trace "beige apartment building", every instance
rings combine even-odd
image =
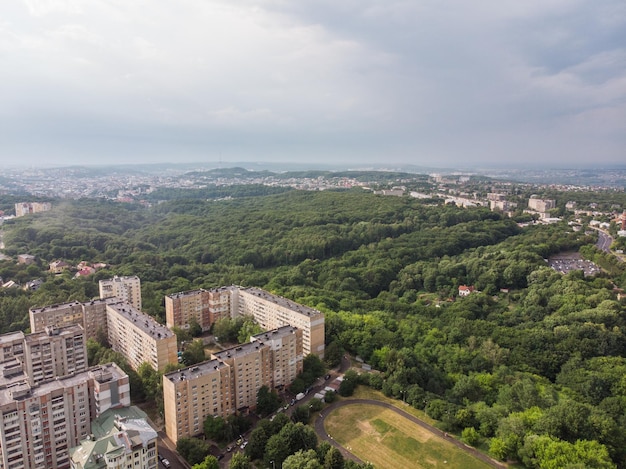
[[[226,316],[251,315],[265,330],[272,330],[288,325],[301,329],[303,334],[303,352],[305,356],[313,352],[323,359],[325,334],[324,315],[319,311],[257,288],[246,288],[235,286],[207,290],[198,290],[173,294],[165,297],[166,315],[166,323],[168,327],[188,328],[192,317],[196,320],[204,330],[208,330],[216,320]]]
[[[46,327],[61,327],[78,324],[84,327],[84,312],[83,305],[78,302],[71,302],[69,303],[52,305],[41,308],[33,308],[29,309],[30,328],[32,333],[45,331]]]
[[[1,364],[0,383],[0,467],[7,469],[33,469],[37,468],[64,469],[70,467],[69,449],[91,434],[91,420],[110,408],[126,406],[130,405],[130,387],[127,375],[115,364],[102,365],[73,375],[59,377],[31,386],[27,375],[22,371],[15,372],[16,368],[13,364],[6,362]]]
[[[113,278],[99,281],[99,291],[101,299],[112,298],[117,298],[122,301],[125,301],[129,303],[138,310],[142,310],[141,287],[139,276],[126,276],[122,277],[114,276]]]
[[[542,199],[532,195],[528,202],[528,207],[531,209],[541,213],[545,213],[552,209],[556,208],[556,201],[552,199]]]
[[[161,371],[170,363],[177,364],[177,349],[176,336],[166,327],[158,323],[150,316],[135,309],[131,305],[116,298],[108,298],[82,303],[76,302],[31,309],[29,310],[31,330],[35,332],[41,332],[49,328],[58,328],[70,325],[79,325],[84,328],[86,339],[93,338],[106,337],[112,349],[123,354],[128,361],[129,365],[136,369],[141,365],[142,360],[148,362],[155,369]]]
[[[45,331],[26,335],[24,339],[24,349],[23,360],[24,370],[29,379],[29,385],[34,386],[42,382],[51,380],[58,376],[64,376],[84,371],[88,368],[86,343],[83,328],[79,325],[71,325],[63,327],[48,326]]]
[[[203,423],[208,415],[219,416],[225,418],[232,412],[232,392],[231,367],[216,359],[169,373],[163,376],[163,388],[165,423],[166,434],[174,443],[180,438],[203,433]]]
[[[322,359],[324,355],[325,328],[324,315],[320,311],[294,302],[285,298],[274,295],[258,288],[238,288],[232,308],[240,315],[252,315],[260,326],[267,330],[275,329],[288,325],[301,329],[303,334],[303,352],[305,356],[312,353],[317,355]]]
[[[42,212],[51,210],[52,206],[51,202],[23,202],[19,203],[16,203],[15,206],[16,217],[20,217],[29,214]]]
[[[11,359],[23,356],[25,334],[21,331],[18,331],[0,335],[0,363],[3,363]]]
[[[208,290],[202,289],[177,293],[165,296],[166,324],[168,328],[177,327],[184,329],[189,328],[190,324],[194,321],[198,323],[203,331],[207,331],[218,320],[225,317],[230,317],[231,311],[230,305],[232,292],[230,287],[216,288],[218,289]]]
[[[150,316],[137,310],[126,303],[113,303],[106,306],[108,339],[112,349],[123,354],[132,368],[136,370],[143,362],[149,363],[155,370],[163,371],[168,364],[178,364],[177,347],[177,340],[175,334],[170,330],[157,322]]]
[[[215,353],[209,361],[163,375],[164,410],[166,433],[171,440],[175,442],[180,438],[197,435],[203,432],[203,423],[208,415],[225,417],[236,412],[256,407],[258,390],[264,385],[271,390],[291,383],[303,368],[302,341],[302,331],[291,326],[285,326],[276,330],[265,332],[252,337],[251,342]]]

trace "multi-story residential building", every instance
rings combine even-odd
[[[556,208],[556,201],[552,199],[542,199],[534,195],[529,199],[528,206],[529,208],[536,211],[541,213],[545,213],[552,209]]]
[[[266,330],[276,329],[286,325],[290,325],[302,330],[303,338],[303,352],[305,356],[312,353],[323,359],[324,353],[325,327],[324,316],[320,311],[294,302],[285,298],[274,295],[258,288],[236,288],[237,293],[231,307],[240,315],[252,315],[260,326]]]
[[[23,202],[19,203],[16,203],[15,206],[16,217],[20,217],[29,214],[52,210],[51,209],[53,205],[49,202]]]
[[[108,298],[82,303],[74,302],[29,310],[31,330],[39,333],[49,328],[56,328],[79,324],[85,331],[85,338],[106,338],[112,349],[123,354],[133,368],[137,369],[143,361],[147,362],[157,370],[162,371],[169,363],[177,364],[177,348],[176,337],[172,331],[157,322],[150,316],[135,309],[131,305],[116,298]]]
[[[71,325],[63,327],[48,326],[45,331],[26,335],[24,339],[24,347],[23,364],[31,387],[59,376],[64,376],[84,371],[87,367],[87,352],[84,331],[80,325]]]
[[[141,287],[139,276],[129,276],[121,277],[115,276],[114,278],[99,281],[99,288],[100,298],[103,299],[115,297],[122,301],[125,301],[129,303],[138,310],[142,310]]]
[[[268,345],[270,350],[270,358],[272,375],[270,380],[272,388],[280,388],[290,385],[303,370],[303,347],[302,330],[289,326],[283,326],[283,327],[256,335],[251,337],[251,342],[256,344],[256,342]]]
[[[303,336],[303,353],[308,356],[311,352],[323,358],[324,350],[324,315],[319,311],[284,298],[269,293],[261,289],[230,286],[207,291],[199,290],[178,293],[166,296],[165,300],[166,310],[166,323],[168,327],[187,328],[193,317],[205,331],[218,319],[226,316],[234,317],[240,315],[252,315],[262,328],[269,330],[276,329],[286,325],[290,325],[302,330]]]
[[[22,357],[24,349],[24,340],[25,334],[21,331],[18,331],[0,335],[0,364],[16,357]]]
[[[231,401],[234,405],[234,410],[241,410],[256,406],[258,388],[264,385],[271,387],[272,367],[270,349],[266,344],[259,342],[251,342],[212,354],[212,357],[228,365],[231,369],[231,389],[232,397]]]
[[[124,355],[131,367],[136,370],[142,363],[147,362],[156,370],[163,371],[168,364],[174,364],[178,363],[177,348],[177,340],[175,334],[169,329],[155,321],[152,317],[137,310],[128,304],[129,303],[108,303],[106,308],[107,320],[108,340],[113,350],[117,351]]]
[[[80,445],[70,449],[70,461],[72,469],[116,469],[120,468],[143,469],[157,469],[158,465],[157,452],[157,442],[158,434],[147,422],[147,415],[137,407],[131,407],[112,410],[108,410],[92,422],[92,432],[90,437],[80,442]]]
[[[180,438],[198,434],[203,432],[203,423],[208,415],[219,416],[225,418],[231,413],[233,408],[232,383],[231,374],[232,368],[219,360],[215,359],[163,375],[163,388],[165,423],[166,434],[174,443]]]
[[[87,438],[91,432],[91,420],[110,408],[130,405],[130,389],[128,377],[117,365],[111,364],[95,367],[86,371],[62,377],[58,377],[34,386],[29,385],[29,377],[10,362],[1,363],[0,384],[0,467],[7,469],[24,469],[39,468],[64,469],[70,467],[69,448],[78,444],[80,440]]]
[[[230,287],[224,287],[210,290],[202,289],[177,293],[165,296],[166,324],[168,328],[178,327],[186,330],[194,320],[205,331],[209,330],[212,325],[218,320],[225,317],[230,317],[231,310],[230,305],[232,292]]]
[[[71,302],[69,303],[52,305],[41,308],[32,308],[29,310],[30,328],[32,333],[45,331],[46,327],[61,327],[78,324],[84,327],[84,309],[82,303],[78,302]]]
[[[285,326],[278,329],[253,336],[250,342],[213,354],[211,360],[163,375],[163,384],[165,424],[167,436],[175,443],[179,438],[197,435],[203,431],[203,423],[208,415],[225,417],[236,412],[256,407],[258,390],[263,386],[274,389],[291,383],[303,368],[302,341],[302,331],[292,326]]]

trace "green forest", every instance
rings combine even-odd
[[[255,186],[240,186],[236,189],[179,194],[171,193],[152,208],[100,200],[55,201],[53,210],[4,222],[5,253],[13,258],[0,262],[0,277],[23,283],[39,277],[45,281],[39,290],[0,289],[0,333],[28,329],[28,307],[96,297],[98,280],[115,275],[137,275],[141,278],[144,310],[164,323],[164,295],[178,291],[234,284],[260,287],[323,311],[326,316],[326,361],[333,366],[345,351],[360,357],[381,373],[360,374],[359,381],[427,412],[446,431],[464,435],[467,441],[501,460],[514,460],[533,468],[626,468],[626,303],[617,299],[617,290],[626,288],[626,265],[595,249],[596,235],[573,231],[567,223],[521,227],[513,220],[483,208],[465,208],[402,197],[384,197],[360,190],[311,192],[292,190],[268,190]],[[562,252],[577,252],[601,265],[603,272],[586,278],[580,270],[564,275],[549,268],[545,259]],[[71,271],[55,276],[46,273],[48,262],[57,259],[106,263],[109,267],[87,278],[74,279]],[[39,263],[28,266],[15,264],[17,254],[35,254]],[[458,297],[459,285],[476,287],[469,297]]]

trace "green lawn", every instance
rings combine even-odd
[[[457,469],[486,469],[492,467],[471,456],[447,441],[437,436],[390,410],[371,405],[351,405],[334,410],[325,420],[326,431],[338,442],[362,460],[371,462],[379,469],[405,469],[409,468],[422,469],[442,468]]]

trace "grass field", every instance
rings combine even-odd
[[[455,469],[486,469],[492,467],[471,456],[447,441],[437,436],[390,410],[377,406],[356,404],[337,409],[327,416],[325,422],[325,429],[334,439],[362,460],[371,462],[379,469],[405,469],[409,468],[422,469],[442,468]]]

